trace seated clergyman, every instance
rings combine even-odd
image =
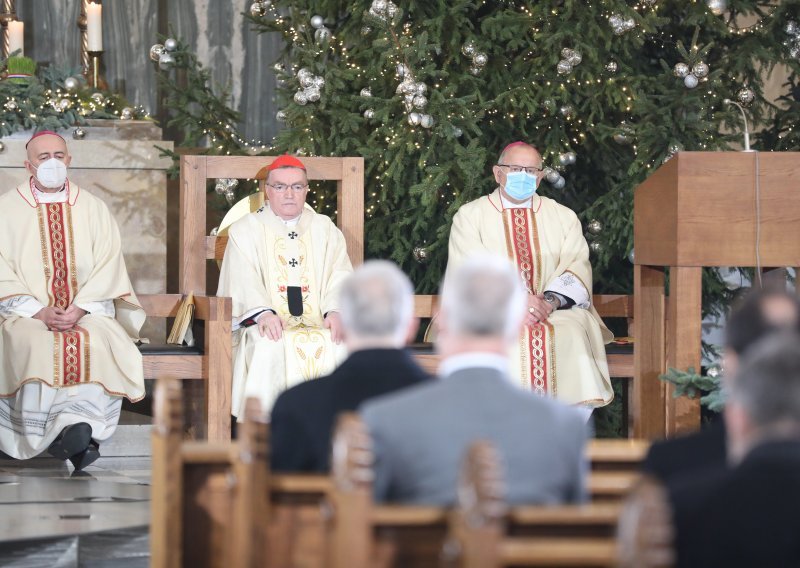
[[[27,144],[26,168],[31,175],[28,181],[0,196],[0,450],[14,458],[27,459],[47,450],[55,457],[70,460],[80,470],[99,458],[99,443],[114,434],[124,396],[135,402],[144,396],[142,358],[134,342],[146,317],[133,292],[122,255],[118,227],[104,203],[66,178],[71,158],[63,137],[47,130],[34,135]]]
[[[232,410],[234,416],[240,416],[246,396],[260,397],[263,409],[270,410],[277,396],[290,386],[330,373],[345,356],[338,302],[341,283],[352,271],[343,234],[328,217],[316,213],[304,202],[309,191],[305,165],[295,157],[282,155],[269,164],[266,185],[267,203],[255,213],[249,214],[232,225],[221,269],[218,296],[231,296],[233,304],[234,356]]]

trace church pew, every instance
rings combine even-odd
[[[195,296],[195,319],[204,323],[203,337],[197,340],[202,347],[142,344],[139,348],[143,356],[144,373],[145,379],[156,379],[163,376],[170,376],[204,381],[205,392],[203,413],[207,438],[212,441],[230,441],[231,421],[232,367],[231,350],[231,299],[206,296]],[[161,318],[174,317],[183,298],[181,294],[161,294],[157,295],[140,295],[138,298],[148,317]]]
[[[267,426],[261,416],[258,400],[247,400],[245,411],[246,420],[240,427],[240,439],[235,442],[183,442],[183,414],[180,382],[173,379],[164,379],[157,382],[155,396],[155,416],[152,440],[151,566],[155,568],[177,568],[183,566],[199,566],[244,568],[264,563],[263,520],[269,517],[269,502],[267,495],[268,472],[266,466]]]
[[[466,459],[464,476],[473,483],[460,488],[461,501],[478,498],[475,479],[494,479],[494,498],[481,511],[496,511],[494,534],[485,538],[495,539],[496,564],[487,564],[480,554],[487,544],[477,547],[478,559],[468,562],[465,553],[470,543],[483,542],[479,536],[463,533],[473,527],[474,514],[466,510],[468,502],[461,502],[462,511],[449,511],[440,507],[373,504],[372,499],[371,441],[364,425],[354,413],[340,416],[333,444],[329,565],[334,567],[399,566],[436,566],[443,558],[453,565],[475,567],[512,565],[549,566],[614,566],[616,561],[615,527],[621,510],[620,500],[639,477],[636,471],[599,469],[590,476],[590,490],[594,498],[598,496],[613,498],[580,506],[532,506],[507,508],[498,498],[501,476],[495,455],[479,444]],[[589,451],[600,463],[614,462],[632,465],[646,444],[634,444],[624,441],[624,448],[611,443],[604,443]],[[617,481],[604,484],[596,479]]]

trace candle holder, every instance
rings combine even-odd
[[[9,40],[8,23],[17,19],[15,7],[15,0],[2,0],[2,10],[0,13],[0,31],[2,47],[2,57],[6,59],[9,55]]]
[[[89,62],[89,68],[85,71],[85,76],[89,85],[95,89],[104,90],[107,88],[107,84],[101,73],[101,67],[103,51],[87,51]]]

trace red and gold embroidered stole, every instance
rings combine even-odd
[[[41,204],[37,207],[43,263],[49,299],[48,305],[64,309],[71,305],[78,288],[71,211],[71,206],[67,203]],[[53,386],[66,386],[89,382],[89,333],[77,325],[74,329],[66,332],[54,332],[54,369]]]
[[[515,208],[502,210],[508,257],[518,268],[528,294],[539,294],[547,283],[543,282],[541,251],[535,216],[531,208]],[[550,395],[555,397],[556,391],[554,330],[551,323],[545,322],[525,327],[520,339],[522,382],[523,386],[542,396]]]

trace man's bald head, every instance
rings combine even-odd
[[[493,168],[493,173],[496,181],[502,192],[503,196],[511,201],[520,202],[506,192],[507,175],[510,173],[521,171],[521,168],[530,173],[536,173],[537,177],[536,182],[536,187],[541,181],[542,157],[536,148],[531,145],[524,142],[515,142],[506,146],[501,153],[497,163]]]
[[[523,160],[528,162],[532,160],[541,168],[542,159],[538,150],[533,146],[525,142],[519,142],[514,142],[506,146],[501,153],[498,159],[498,164],[507,164],[524,165],[513,160]]]

